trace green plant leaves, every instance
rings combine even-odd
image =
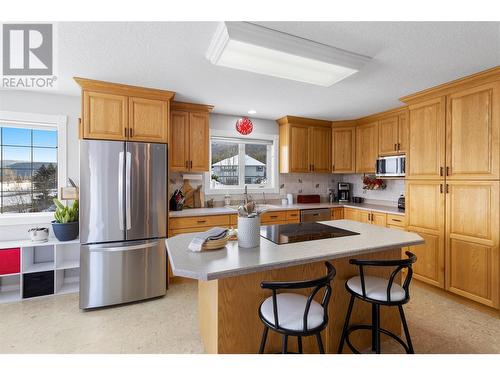
[[[65,206],[56,198],[54,198],[54,203],[56,206],[56,210],[54,214],[55,221],[58,223],[67,223],[74,222],[78,221],[79,211],[79,205],[78,200],[73,201],[72,207]]]

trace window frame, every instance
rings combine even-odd
[[[270,162],[268,167],[268,175],[271,179],[271,183],[270,186],[264,187],[259,187],[258,185],[252,184],[247,185],[248,193],[256,194],[257,193],[279,193],[279,174],[278,143],[279,139],[278,135],[266,134],[256,134],[252,133],[245,136],[235,136],[234,131],[229,131],[210,129],[209,132],[209,171],[204,173],[205,191],[206,195],[244,194],[244,176],[245,170],[243,166],[243,160],[239,160],[239,168],[240,172],[239,177],[240,184],[238,186],[215,189],[211,188],[211,172],[212,154],[211,147],[212,137],[223,137],[227,138],[247,140],[251,142],[253,140],[263,140],[272,142],[271,149]],[[243,185],[241,185],[241,181],[243,181]]]
[[[21,128],[56,129],[57,133],[57,195],[59,199],[61,187],[66,186],[67,176],[67,116],[63,115],[53,115],[6,111],[0,111],[0,124],[5,123]],[[0,214],[0,225],[37,224],[45,224],[53,219],[53,212],[34,212],[29,213],[4,213]]]

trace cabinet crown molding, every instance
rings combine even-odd
[[[171,109],[174,110],[181,110],[193,112],[209,112],[213,110],[214,106],[210,105],[192,103],[175,101],[171,101]]]
[[[447,95],[455,91],[470,87],[477,86],[482,84],[500,80],[500,65],[465,77],[464,77],[448,82],[423,90],[413,94],[402,97],[399,100],[407,104],[411,104],[441,96]]]
[[[90,79],[78,77],[72,77],[83,90],[100,92],[128,96],[136,96],[146,98],[164,100],[170,100],[174,98],[176,92],[165,90],[135,86],[123,84]]]
[[[295,124],[313,126],[320,126],[331,127],[332,122],[330,121],[314,119],[288,115],[281,118],[276,120],[276,121],[279,125],[290,124]]]

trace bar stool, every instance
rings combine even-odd
[[[319,351],[322,355],[325,352],[320,333],[326,326],[328,322],[328,305],[332,290],[331,283],[336,273],[334,266],[328,262],[324,262],[327,269],[327,275],[318,279],[302,281],[282,282],[269,282],[265,281],[261,283],[261,288],[272,290],[272,295],[262,302],[259,308],[259,316],[264,325],[264,330],[262,336],[259,352],[261,355],[264,351],[269,328],[282,335],[282,353],[287,354],[288,336],[293,336],[297,337],[298,343],[298,350],[301,355],[302,351],[302,337],[315,335],[317,340]],[[291,290],[304,289],[306,288],[313,288],[309,296],[295,293],[278,293],[278,290]],[[313,300],[317,293],[324,288],[323,298],[320,303]]]
[[[413,275],[412,265],[417,259],[413,253],[406,251],[407,259],[397,260],[350,260],[350,264],[358,265],[359,269],[359,276],[351,277],[346,283],[346,289],[351,295],[350,301],[346,316],[342,334],[337,353],[342,354],[344,343],[346,343],[353,353],[359,354],[359,352],[351,343],[348,336],[354,331],[367,329],[372,331],[372,350],[380,355],[380,332],[396,340],[405,350],[409,354],[413,354],[414,352],[402,305],[406,304],[410,300],[409,291],[409,286]],[[402,339],[391,332],[380,327],[380,307],[381,305],[398,307],[406,339],[406,344]],[[372,325],[361,324],[349,326],[349,322],[355,299],[356,298],[372,304]],[[388,280],[383,278],[372,276],[364,276],[364,266],[383,267],[395,267]],[[402,286],[394,282],[395,276],[404,269],[407,269],[407,274]]]

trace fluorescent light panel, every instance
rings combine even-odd
[[[246,71],[328,87],[341,80],[357,72],[370,59],[366,57],[304,39],[256,25],[244,22],[227,22],[220,25],[208,50],[207,57],[213,64]]]

